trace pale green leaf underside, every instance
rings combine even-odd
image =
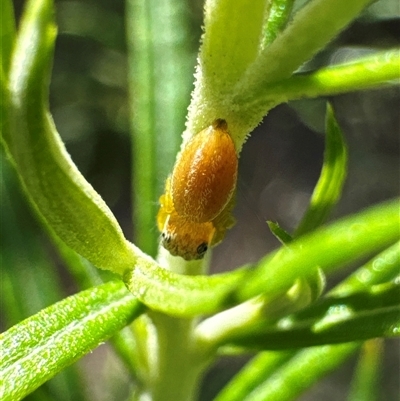
[[[3,126],[2,141],[33,204],[50,227],[66,244],[97,266],[120,274],[135,261],[134,247],[124,238],[122,231],[115,218],[103,200],[85,179],[70,158],[55,128],[48,110],[48,85],[51,60],[56,30],[53,20],[53,5],[51,0],[28,1],[12,58],[8,88],[5,80],[1,80],[5,122]]]

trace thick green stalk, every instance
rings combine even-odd
[[[146,394],[148,400],[157,401],[173,400],[178,401],[192,401],[197,400],[198,388],[202,374],[211,361],[211,355],[202,351],[193,340],[193,328],[195,320],[174,318],[157,312],[149,312],[150,333],[148,333],[146,346],[147,371],[143,381],[144,387],[142,394]]]
[[[225,118],[238,153],[249,134],[260,122],[270,109],[285,100],[268,91],[269,97],[268,101],[257,102],[259,98],[265,97],[265,85],[286,79],[305,62],[330,41],[368,5],[371,0],[355,0],[350,3],[346,0],[314,0],[306,4],[295,16],[289,25],[267,46],[263,47],[261,34],[258,42],[242,40],[251,32],[256,29],[262,30],[264,21],[256,18],[252,20],[250,11],[234,16],[234,11],[226,11],[223,6],[234,8],[230,2],[209,0],[206,5],[206,10],[213,18],[206,19],[204,41],[201,49],[195,87],[189,109],[187,129],[184,136],[185,142],[217,118]],[[220,25],[235,26],[235,31],[211,29],[213,20],[220,21]],[[240,46],[245,42],[249,50],[257,48],[258,52],[254,62]],[[230,46],[222,47],[223,39],[227,35],[231,36]],[[232,65],[239,65],[238,69],[225,68],[230,60]],[[251,2],[251,10],[261,6],[258,2]],[[208,46],[207,43],[215,43],[215,46]],[[230,21],[235,16],[237,22]],[[239,57],[244,53],[243,60]],[[239,45],[234,48],[233,43]],[[215,13],[208,12],[209,9]]]
[[[238,0],[234,2],[227,0],[208,0],[205,5],[205,30],[199,56],[199,62],[196,73],[195,89],[192,94],[192,98],[188,113],[187,129],[184,134],[184,142],[208,126],[217,118],[224,118],[228,123],[228,128],[236,146],[237,152],[239,152],[243,143],[240,139],[240,128],[243,123],[236,118],[238,109],[233,107],[231,100],[233,90],[249,66],[254,63],[258,56],[263,33],[264,16],[267,12],[268,5],[265,0]]]

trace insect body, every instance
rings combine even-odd
[[[226,120],[218,119],[209,127],[205,129],[191,139],[182,151],[175,164],[172,175],[167,179],[165,192],[160,199],[161,206],[158,215],[158,226],[162,234],[162,244],[171,254],[180,256],[187,260],[202,258],[210,245],[215,245],[223,239],[226,230],[232,226],[234,222],[231,212],[234,203],[233,194],[236,186],[238,163],[235,147],[227,128]]]

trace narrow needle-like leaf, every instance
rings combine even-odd
[[[326,127],[326,133],[325,138],[326,142],[324,160],[322,170],[317,184],[314,189],[308,208],[294,235],[296,238],[317,228],[324,222],[340,198],[347,171],[347,150],[343,136],[334,116],[332,108],[329,104],[327,108]]]

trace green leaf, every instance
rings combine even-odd
[[[285,292],[298,277],[303,277],[315,273],[315,266],[320,266],[322,270],[331,271],[380,249],[396,240],[399,234],[399,205],[398,201],[384,203],[343,219],[292,242],[291,244],[267,256],[253,269],[246,267],[232,272],[209,276],[185,276],[168,271],[150,263],[137,264],[135,268],[125,274],[124,279],[129,289],[138,299],[151,308],[176,316],[195,316],[199,314],[209,314],[231,306],[262,293],[271,297]]]
[[[316,270],[314,266],[319,266],[325,273],[333,271],[343,265],[363,256],[371,254],[392,243],[398,239],[400,231],[399,201],[395,200],[377,205],[357,214],[340,220],[328,226],[321,228],[294,241],[289,245],[275,252],[261,260],[235,295],[240,300],[245,300],[262,293],[271,296],[289,288],[298,276],[306,276]]]
[[[301,313],[297,316],[279,321],[275,327],[261,324],[257,327],[243,329],[241,334],[239,329],[230,339],[226,336],[225,340],[238,346],[253,349],[274,350],[315,346],[320,345],[341,343],[364,340],[379,337],[391,337],[400,335],[400,307],[399,303],[400,285],[384,285],[377,288],[373,287],[369,293],[360,293],[345,297],[329,297],[313,306],[309,312],[313,311],[318,317],[301,316],[307,312]]]
[[[169,315],[184,317],[191,317],[203,314],[209,314],[231,305],[230,294],[233,288],[239,286],[248,271],[248,268],[243,268],[227,273],[219,274],[211,276],[190,276],[174,273],[161,268],[145,266],[137,266],[133,271],[129,272],[124,276],[124,280],[129,290],[136,296],[146,305],[153,309],[161,311]]]
[[[345,280],[333,289],[330,293],[332,295],[347,295],[359,291],[368,291],[371,286],[384,283],[391,280],[394,280],[399,273],[400,265],[400,241],[391,246],[372,259],[363,266],[358,269]]]
[[[133,246],[126,241],[116,219],[102,199],[80,173],[71,160],[55,128],[48,111],[48,84],[51,60],[56,30],[53,20],[53,9],[51,0],[31,0],[26,6],[10,69],[10,107],[7,111],[9,119],[3,133],[3,143],[33,204],[48,224],[65,243],[97,266],[121,274],[135,262],[135,254]],[[7,94],[7,88],[2,87],[2,92]]]
[[[257,297],[228,310],[206,319],[198,325],[195,332],[198,340],[210,347],[227,346],[231,348],[236,346],[228,342],[233,338],[241,338],[241,347],[254,345],[254,334],[261,337],[262,343],[262,331],[266,335],[264,344],[261,348],[271,349],[271,344],[275,344],[277,349],[285,349],[300,341],[307,345],[312,345],[331,342],[324,332],[322,336],[314,336],[318,327],[328,322],[328,326],[334,325],[337,321],[341,324],[346,324],[346,335],[355,335],[348,332],[360,316],[354,313],[354,302],[360,308],[360,301],[356,301],[361,298],[361,310],[374,302],[378,310],[366,311],[373,313],[377,312],[380,325],[376,325],[370,333],[362,331],[360,338],[370,338],[376,335],[382,335],[393,336],[399,320],[396,310],[381,310],[382,302],[376,303],[376,295],[373,291],[385,291],[393,285],[387,282],[396,278],[398,274],[400,265],[400,248],[397,243],[375,257],[328,293],[324,298],[305,309],[303,298],[313,289],[312,285],[324,281],[315,275],[310,276],[316,281],[300,279],[284,294],[279,295],[275,298]],[[389,299],[389,303],[386,307],[397,306],[397,298]],[[277,321],[277,319],[291,313],[292,317]],[[389,287],[377,286],[370,288],[375,284],[387,283]],[[364,298],[369,296],[373,299],[370,303]],[[311,296],[311,303],[317,298]],[[294,311],[304,309],[294,315]],[[349,321],[354,318],[353,324]],[[371,321],[366,321],[368,326]],[[321,288],[317,284],[316,289]]]
[[[241,401],[254,389],[263,382],[266,378],[270,376],[293,356],[293,351],[277,352],[270,351],[260,353],[249,362],[223,389],[213,401]]]
[[[266,48],[242,79],[247,81],[247,85],[243,85],[243,96],[248,95],[256,98],[260,92],[260,88],[267,82],[275,82],[287,78],[297,69],[330,41],[356,17],[371,2],[367,0],[354,0],[350,3],[346,0],[315,0],[308,3],[296,14],[291,22],[272,44]]]
[[[379,52],[364,58],[346,63],[322,68],[317,71],[307,74],[297,74],[285,80],[263,86],[259,97],[253,106],[265,104],[274,99],[278,102],[307,98],[314,98],[324,96],[330,96],[356,90],[376,88],[385,85],[391,85],[398,84],[400,77],[399,65],[400,61],[400,54],[397,48],[383,52]]]
[[[1,301],[4,308],[4,326],[9,327],[14,324],[60,299],[63,294],[52,264],[44,249],[44,243],[38,235],[38,228],[23,198],[14,172],[0,154],[0,162],[2,166],[2,173],[0,177],[1,220],[2,238],[2,245],[0,269],[0,275],[2,279],[2,292]]]
[[[203,89],[215,92],[214,96],[220,96],[230,90],[258,55],[266,2],[262,0],[236,0],[234,4],[229,0],[222,0],[218,1],[207,1],[205,5],[205,32],[200,53],[200,61],[207,88]]]
[[[315,187],[307,210],[294,234],[295,238],[312,231],[320,226],[328,217],[332,209],[340,199],[347,171],[347,151],[341,131],[335,119],[332,108],[328,104],[327,108],[325,149],[324,160],[319,179]],[[306,277],[310,287],[315,290],[313,300],[321,295],[325,284],[324,275],[320,268],[317,268]],[[292,238],[287,234],[277,225],[273,225],[269,223],[270,229],[284,245],[292,241]]]
[[[65,367],[69,365],[109,338],[113,334],[128,324],[143,312],[143,307],[126,289],[122,282],[112,282],[90,289],[68,298],[43,310],[37,314],[16,325],[0,336],[0,347],[3,351],[0,366],[0,391],[4,401],[21,399]]]
[[[264,28],[264,36],[262,46],[264,48],[271,44],[281,32],[285,27],[290,16],[293,6],[294,0],[272,0],[270,5],[271,9],[270,9],[268,18]]]
[[[53,264],[49,263],[48,257],[43,253],[43,243],[39,240],[38,231],[15,180],[17,178],[7,162],[0,156],[3,170],[0,179],[2,205],[1,214],[2,229],[8,234],[3,237],[3,250],[1,255],[0,272],[2,279],[2,289],[1,306],[4,311],[5,327],[11,326],[62,298],[63,293]],[[88,261],[77,254],[50,232],[51,239],[56,242],[57,247],[67,267],[82,290],[102,283],[102,275],[107,274],[111,276],[110,272],[97,270]],[[63,400],[83,399],[82,388],[76,382],[77,377],[82,378],[75,365],[62,371],[46,385],[58,388],[52,393],[62,393]],[[115,349],[132,373],[134,373],[132,361],[133,339],[129,330],[123,330],[112,337],[111,342]],[[64,384],[61,390],[57,384]]]
[[[309,349],[297,354],[295,358],[273,374],[268,369],[270,359],[279,358],[280,353],[262,353],[247,364],[233,379],[217,399],[219,401],[237,401],[245,399],[245,395],[249,393],[265,380],[261,388],[271,388],[271,392],[266,399],[277,400],[279,390],[279,386],[275,384],[274,378],[279,378],[291,376],[294,389],[298,389],[296,383],[303,382],[304,375],[301,369],[296,369],[296,364],[312,363],[316,354],[320,355],[323,349],[327,350],[329,360],[338,358],[347,357],[342,355],[342,347],[330,347]],[[389,278],[393,278],[398,272],[398,258],[400,250],[398,243],[386,250],[359,269],[351,276],[333,290],[330,295],[336,294],[336,300],[338,304],[337,311],[339,315],[342,311],[346,313],[346,308],[340,301],[340,294],[345,295],[368,289],[367,284],[380,283]],[[369,388],[374,381],[367,378],[376,370],[371,360],[374,356],[370,355],[363,365],[363,371],[367,370],[365,380],[361,379],[364,384],[363,389]],[[313,384],[320,376],[320,368],[318,365],[316,370],[308,371],[308,385]],[[321,313],[318,306],[325,302],[324,310],[330,309],[326,307],[326,301],[320,301],[316,307],[312,306],[305,311],[298,314],[304,317],[310,317],[309,312],[317,309],[317,315]],[[284,348],[291,347],[301,333],[292,331]],[[385,300],[398,307],[398,294],[396,294],[396,287],[394,287],[394,297]],[[296,399],[297,391],[284,395],[284,400]],[[277,338],[269,338],[268,343],[269,347],[275,341],[279,342],[282,337],[280,332]],[[371,321],[374,325],[376,320],[367,318],[367,327],[371,327]],[[253,344],[254,338],[250,335],[248,344]],[[359,306],[363,304],[365,297],[358,300]],[[324,374],[330,371],[323,364]],[[399,314],[397,310],[395,318],[399,322]],[[300,390],[306,390],[307,384]],[[364,327],[361,322],[359,329]],[[373,344],[378,340],[372,340]],[[314,373],[317,377],[313,378]]]
[[[184,141],[189,139],[212,123],[216,118],[224,118],[228,123],[229,131],[235,143],[237,152],[241,149],[244,138],[251,132],[247,125],[243,132],[243,123],[247,123],[247,118],[241,121],[237,119],[238,110],[237,105],[232,104],[232,94],[236,91],[237,84],[249,67],[257,60],[261,45],[263,27],[269,7],[265,0],[237,0],[233,3],[229,0],[207,0],[205,4],[204,30],[195,77],[195,88],[192,94],[192,99],[188,111],[187,129],[184,134]],[[255,127],[259,121],[258,119],[251,128]],[[263,115],[267,112],[266,106]]]
[[[33,218],[21,193],[19,184],[16,176],[9,165],[4,159],[3,154],[0,154],[0,163],[2,167],[2,173],[0,177],[1,220],[2,240],[2,247],[0,267],[0,276],[2,280],[2,290],[0,299],[4,329],[8,328],[44,308],[61,299],[64,295],[53,264],[49,258],[44,241]],[[84,400],[84,382],[82,372],[76,364],[64,369],[40,388],[40,394],[35,391],[35,399],[45,400],[50,398],[47,394],[57,394],[60,401]]]
[[[292,236],[288,233],[282,228],[281,228],[279,224],[271,221],[267,221],[267,223],[272,234],[280,241],[282,245],[288,244],[293,240]]]
[[[379,394],[381,373],[384,350],[384,342],[379,339],[374,339],[363,344],[356,370],[352,383],[350,392],[347,401],[377,401],[381,399]]]
[[[320,226],[325,221],[340,198],[347,173],[347,158],[348,160],[347,150],[341,130],[335,119],[332,107],[328,104],[327,108],[326,127],[326,140],[324,160],[320,176],[311,198],[309,206],[302,220],[297,228],[294,236],[298,237],[311,231]]]
[[[217,349],[227,344],[230,348],[230,339],[234,338],[251,337],[253,333],[258,333],[259,327],[264,327],[268,330],[276,322],[281,318],[297,311],[301,310],[314,301],[320,295],[317,284],[303,278],[299,278],[289,290],[284,293],[271,298],[262,296],[255,297],[234,307],[221,312],[207,318],[197,325],[194,334],[196,339],[199,343],[203,344],[204,348]],[[318,269],[314,278],[317,279],[319,271]]]
[[[307,210],[294,234],[295,239],[317,228],[326,220],[334,206],[339,201],[347,172],[347,151],[341,131],[335,119],[332,108],[328,104],[327,108],[325,149],[324,160],[319,179],[315,187]],[[308,274],[307,279],[310,288],[314,289],[313,301],[320,296],[323,290],[325,284],[324,275],[320,268],[316,267],[314,271]],[[292,238],[287,234],[277,225],[269,225],[272,231],[284,245],[292,241]]]
[[[209,319],[215,319],[214,330],[220,337],[213,340],[225,344],[236,335],[242,339],[241,346],[246,342],[251,347],[254,343],[253,333],[259,336],[263,325],[266,336],[265,345],[268,349],[273,344],[279,344],[278,348],[292,347],[296,342],[303,341],[305,345],[312,345],[317,341],[321,341],[321,333],[327,343],[334,342],[334,337],[338,338],[338,334],[355,335],[348,332],[353,327],[360,323],[360,327],[355,327],[355,331],[363,329],[359,338],[369,338],[381,335],[393,336],[399,323],[397,285],[390,283],[374,286],[395,278],[398,273],[400,265],[400,248],[398,243],[394,246],[390,247],[367,263],[328,293],[325,297],[309,307],[288,318],[276,323],[275,327],[268,324],[268,315],[260,316],[247,327],[238,325],[237,330],[228,330],[229,324],[222,324],[223,328],[222,333],[218,333],[218,325],[221,325],[217,319],[218,315]],[[326,327],[333,335],[331,339],[327,338],[323,328]],[[377,320],[373,319],[369,320],[369,314],[377,314]],[[364,332],[364,327],[370,327],[373,321],[372,331]],[[340,324],[348,326],[340,333]],[[243,320],[239,315],[234,320]],[[208,322],[205,320],[199,327],[203,326]],[[360,320],[366,319],[365,325]],[[332,327],[338,323],[339,327]]]
[[[271,375],[259,386],[246,397],[241,400],[246,401],[290,401],[298,399],[299,395],[341,364],[359,348],[358,344],[352,344],[335,345],[331,345],[306,349],[297,353],[292,359],[278,369]],[[223,401],[231,401],[227,399]]]

